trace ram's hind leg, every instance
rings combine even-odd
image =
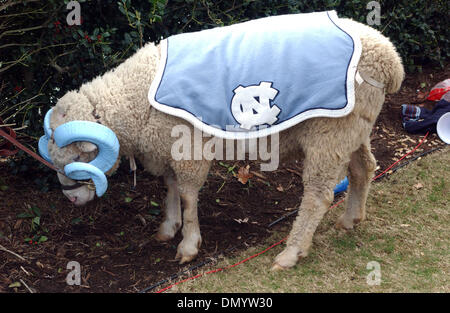
[[[172,239],[180,228],[182,224],[181,217],[180,195],[176,179],[173,174],[169,175],[164,176],[165,183],[167,187],[167,195],[165,200],[164,211],[164,220],[161,224],[158,232],[155,238],[160,241],[166,241]]]
[[[339,157],[332,158],[331,156],[319,155],[313,152],[311,155],[305,154],[303,177],[304,187],[304,194],[298,214],[288,238],[285,249],[276,258],[273,267],[274,271],[294,266],[300,257],[306,257],[312,242],[313,235],[318,225],[327,211],[334,198],[334,188],[345,165],[345,161],[339,161]],[[313,150],[323,152],[319,149],[310,149]]]
[[[350,163],[349,164],[349,192],[347,198],[347,205],[345,213],[339,217],[335,227],[348,230],[365,219],[365,206],[370,184],[376,167],[376,161],[370,150],[370,143],[366,144],[362,144],[359,149],[352,154]]]

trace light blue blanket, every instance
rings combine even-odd
[[[334,11],[276,16],[259,19],[230,26],[172,36],[161,42],[162,50],[161,64],[149,92],[149,102],[158,110],[186,119],[199,129],[216,136],[229,139],[237,139],[261,137],[290,127],[306,119],[320,116],[339,117],[349,114],[354,107],[354,82],[356,69],[361,53],[360,39],[353,35],[351,30],[344,27]]]

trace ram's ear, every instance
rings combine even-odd
[[[88,142],[76,142],[77,147],[83,152],[88,153],[93,152],[97,150],[97,146],[95,144]]]

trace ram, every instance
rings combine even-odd
[[[339,19],[334,12],[278,16],[200,32],[174,36],[158,45],[148,43],[118,67],[82,85],[79,90],[67,92],[47,114],[45,121],[45,134],[40,143],[40,152],[65,174],[58,174],[65,196],[76,205],[82,205],[106,191],[106,177],[116,169],[122,156],[138,159],[145,169],[156,176],[163,176],[168,189],[164,207],[164,219],[156,236],[159,241],[171,240],[182,227],[183,240],[178,245],[176,258],[182,263],[195,259],[202,241],[197,214],[198,195],[213,161],[205,157],[174,159],[172,148],[178,139],[173,134],[174,129],[181,126],[193,132],[195,128],[211,134],[216,138],[236,138],[234,143],[250,138],[278,135],[280,160],[303,157],[304,170],[303,175],[304,192],[300,208],[284,249],[275,259],[273,269],[282,269],[294,266],[300,257],[305,257],[311,245],[313,234],[332,201],[334,186],[347,175],[350,182],[345,211],[335,226],[350,230],[365,218],[365,204],[376,163],[370,147],[370,133],[385,100],[385,94],[398,91],[404,78],[402,62],[393,44],[377,30],[348,19]],[[286,102],[295,110],[302,105],[304,95],[306,104],[312,99],[320,99],[317,110],[308,107],[293,118],[281,119],[288,109],[283,106]],[[213,121],[201,120],[195,110],[209,102],[227,102],[223,108],[209,108],[203,115]],[[230,117],[241,130],[227,133],[221,125],[211,127],[216,121]],[[225,46],[219,53],[211,38],[219,38]],[[258,89],[266,98],[252,96],[250,100],[243,97]],[[96,188],[76,182],[84,179],[93,179]],[[258,55],[264,57],[259,66],[249,65]],[[333,89],[334,80],[344,94],[338,95]],[[337,109],[332,106],[341,98],[345,105]],[[168,105],[177,99],[182,101],[172,109]],[[250,119],[255,110],[260,114],[255,122]],[[212,138],[202,137],[201,143],[204,147]],[[275,68],[274,79],[265,69]],[[333,73],[341,66],[346,70],[340,74]],[[339,56],[348,50],[350,54],[345,58]],[[230,73],[233,67],[239,69],[237,74]],[[200,63],[201,57],[206,57],[208,63]],[[183,103],[190,105],[190,109],[182,108]],[[175,50],[189,47],[192,51]],[[324,46],[310,47],[310,43]],[[224,78],[223,84],[215,79]],[[236,84],[234,78],[243,80]],[[336,36],[326,34],[338,32]],[[251,51],[243,50],[247,45]],[[246,112],[253,104],[255,108]]]

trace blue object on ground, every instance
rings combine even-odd
[[[335,195],[341,192],[346,191],[348,186],[349,182],[347,177],[345,177],[341,182],[337,184],[334,190],[334,193]]]

